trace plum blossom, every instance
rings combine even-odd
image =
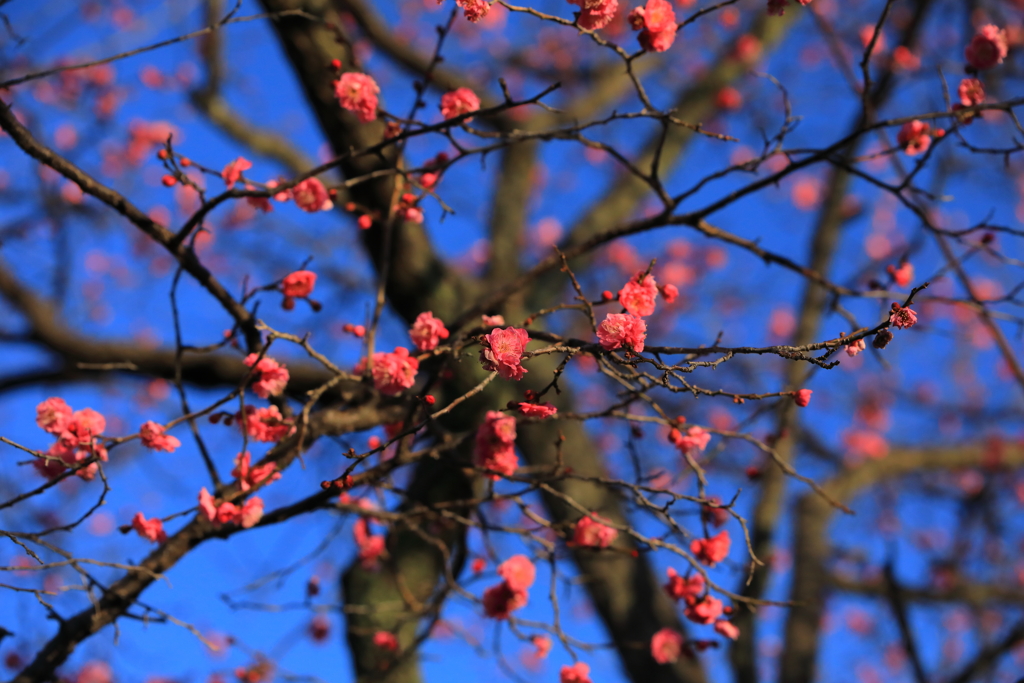
[[[503,315],[485,315],[487,314],[481,316],[481,324],[485,327],[500,327],[506,325]]]
[[[657,297],[659,292],[655,279],[652,275],[645,275],[640,271],[618,291],[618,299],[627,312],[635,316],[644,317],[653,314]]]
[[[152,542],[162,543],[167,540],[167,536],[164,530],[162,522],[159,518],[155,518],[147,520],[142,512],[137,512],[132,519],[132,528],[142,537]]]
[[[702,600],[687,607],[684,611],[685,616],[696,623],[703,624],[712,624],[723,612],[723,603],[712,595],[708,594]]]
[[[293,433],[295,428],[291,421],[284,419],[277,406],[273,406],[258,408],[246,405],[245,414],[239,413],[234,416],[241,429],[246,432],[251,439],[261,442],[277,442]]]
[[[899,304],[894,302],[891,307],[891,311],[889,321],[891,325],[899,329],[911,328],[917,322],[918,318],[917,313],[908,307],[903,307]]]
[[[100,461],[108,461],[107,449],[99,440],[106,427],[105,417],[89,407],[75,412],[60,398],[52,397],[36,405],[36,423],[46,431],[57,436],[57,440],[47,450],[47,458],[39,458],[32,464],[41,475],[51,479],[61,474],[66,467],[79,467],[74,474],[86,481],[92,481],[99,469],[98,463],[94,461],[83,467],[82,463],[94,457]]]
[[[582,662],[577,662],[572,665],[563,665],[560,671],[560,683],[593,683],[589,676],[590,669],[588,665]]]
[[[801,389],[793,393],[793,399],[797,406],[802,407],[808,407],[813,391],[808,389]]]
[[[291,273],[283,278],[281,286],[281,290],[284,296],[294,298],[304,298],[309,296],[314,289],[317,278],[317,274],[307,270],[300,270]]]
[[[222,179],[229,188],[233,187],[240,179],[241,173],[252,168],[252,163],[243,157],[239,157],[225,165],[221,173]]]
[[[691,542],[690,547],[691,552],[696,556],[699,561],[708,566],[712,567],[723,560],[728,556],[731,545],[731,540],[728,530],[723,530],[713,537],[705,539],[695,539]]]
[[[616,540],[619,531],[603,523],[608,521],[593,512],[590,516],[582,516],[577,522],[574,529],[573,544],[580,547],[607,548]]]
[[[557,414],[557,408],[549,403],[545,402],[541,404],[521,402],[517,404],[517,408],[522,415],[529,417],[548,418]]]
[[[528,600],[528,590],[535,580],[536,570],[532,562],[524,555],[519,554],[512,557],[499,565],[497,572],[504,579],[502,583],[491,587],[486,590],[483,597],[485,613],[488,617],[499,619],[506,619],[511,612],[526,605]]]
[[[244,492],[248,491],[265,483],[268,484],[281,478],[281,474],[277,469],[276,463],[268,462],[255,467],[251,467],[251,456],[249,452],[245,451],[234,458],[234,468],[230,474],[238,480],[240,489]]]
[[[598,339],[602,347],[606,350],[613,350],[624,347],[628,347],[634,352],[639,353],[643,352],[646,336],[646,324],[641,318],[630,314],[619,314],[609,313],[599,326],[597,332]]]
[[[730,622],[723,620],[719,620],[714,623],[714,630],[721,635],[731,640],[737,640],[740,634],[740,629]]]
[[[536,569],[533,563],[524,555],[518,554],[513,556],[498,566],[497,573],[513,591],[527,591],[535,581]]]
[[[354,112],[359,120],[364,123],[372,122],[377,118],[378,98],[380,90],[378,85],[372,77],[366,74],[355,72],[345,72],[338,80],[334,82],[335,94],[342,108]]]
[[[373,365],[371,372],[374,384],[378,391],[386,395],[394,396],[413,386],[418,371],[419,363],[418,359],[410,355],[408,349],[400,346],[395,348],[394,352],[377,352],[373,354]],[[365,371],[366,361],[364,357],[355,368],[355,374],[361,374]]]
[[[916,119],[903,125],[897,136],[898,143],[904,150],[908,156],[915,156],[928,150],[931,144],[931,129],[929,125]]]
[[[518,467],[518,458],[515,452],[516,426],[515,418],[496,411],[488,411],[476,435],[474,458],[475,465],[483,469],[492,470],[497,474],[487,474],[491,480],[496,480],[503,476],[512,476]]]
[[[669,596],[677,601],[681,599],[688,604],[692,602],[696,602],[697,597],[704,591],[705,583],[703,576],[697,573],[688,578],[679,575],[675,569],[670,567],[667,571],[668,580],[664,587]]]
[[[567,0],[572,4],[578,5],[581,9],[577,16],[577,25],[581,28],[588,30],[599,30],[609,25],[614,18],[619,6],[618,0]]]
[[[897,268],[890,265],[888,271],[892,276],[895,283],[901,287],[907,287],[913,280],[915,272],[914,267],[910,262],[905,261]]]
[[[637,7],[632,10],[628,18],[631,25],[635,30],[641,29],[638,39],[643,49],[650,52],[663,52],[670,48],[674,42],[677,30],[676,16],[671,4],[666,0],[648,0],[644,7]]]
[[[468,21],[474,23],[478,22],[486,16],[490,10],[490,3],[485,0],[456,0],[456,5],[463,9],[464,15]]]
[[[522,359],[526,346],[530,340],[528,332],[524,329],[510,327],[503,329],[494,329],[482,338],[484,345],[480,353],[480,361],[484,369],[490,371],[496,371],[505,379],[520,380],[527,371],[521,364]]]
[[[165,434],[165,427],[153,421],[146,421],[140,428],[140,437],[141,441],[144,446],[153,450],[161,451],[170,453],[175,451],[181,444],[180,440],[173,436]]]
[[[434,316],[430,310],[419,314],[415,320],[410,330],[409,335],[417,349],[424,352],[431,351],[437,347],[441,340],[448,338],[450,334],[442,321]]]
[[[678,660],[682,652],[684,640],[683,636],[675,630],[668,628],[664,628],[653,634],[650,644],[651,654],[655,661],[660,664],[674,663]]]
[[[862,351],[866,349],[866,341],[862,338],[846,346],[846,352],[849,357],[855,357]]]
[[[676,429],[671,430],[669,434],[670,441],[684,454],[692,455],[698,451],[703,452],[706,448],[711,438],[711,434],[698,425],[692,425],[683,433]]]
[[[312,177],[299,182],[291,189],[291,196],[298,207],[307,212],[312,213],[329,210],[334,206],[326,189],[319,179]]]
[[[231,523],[237,524],[244,528],[250,528],[256,525],[263,515],[264,503],[259,497],[253,497],[248,500],[240,507],[233,503],[225,501],[218,503],[204,486],[198,495],[200,514],[216,526]]]
[[[264,399],[282,394],[290,377],[289,373],[285,366],[281,365],[274,359],[267,357],[260,358],[259,354],[253,353],[245,357],[244,364],[251,368],[255,367],[252,387],[257,396]]]
[[[383,650],[394,652],[399,649],[399,643],[397,638],[393,633],[386,631],[376,631],[373,637],[373,642],[375,646]]]
[[[984,87],[980,80],[976,78],[967,78],[962,79],[958,87],[958,95],[960,102],[964,107],[977,105],[983,103],[985,98],[985,92]]]
[[[73,411],[61,397],[50,397],[36,406],[36,422],[39,427],[48,433],[58,435],[63,431],[70,420]]]
[[[535,648],[534,656],[539,659],[543,659],[546,658],[552,648],[553,642],[548,636],[540,635],[536,635],[531,638],[531,642]]]
[[[483,597],[484,612],[487,617],[498,619],[507,619],[511,612],[526,606],[528,599],[527,591],[514,591],[505,581],[485,590]]]
[[[369,570],[377,566],[379,557],[386,551],[386,537],[382,534],[371,534],[367,517],[359,517],[353,527],[353,536],[358,548],[357,556],[363,568]],[[369,507],[369,501],[360,500],[361,507]]]
[[[671,304],[675,302],[678,297],[679,291],[675,285],[670,284],[666,284],[659,287],[659,291],[667,304]]]
[[[460,87],[453,91],[446,93],[442,96],[440,106],[441,112],[445,119],[451,119],[480,109],[480,101],[476,94],[470,89],[466,87]],[[467,123],[472,122],[472,116],[463,120]]]
[[[1008,44],[1006,31],[993,24],[982,26],[965,49],[965,58],[970,67],[976,70],[985,70],[1002,63],[1008,53]]]

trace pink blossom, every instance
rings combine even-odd
[[[380,556],[386,551],[386,539],[383,534],[371,534],[369,530],[369,523],[367,519],[360,517],[353,526],[353,535],[358,548],[357,558],[363,568],[369,570],[376,567]]]
[[[491,316],[487,315],[481,315],[482,326],[487,327],[500,327],[506,324],[503,316],[499,314]]]
[[[233,520],[243,528],[250,528],[256,525],[263,516],[264,504],[261,498],[257,497],[252,497],[246,501],[240,510],[236,519]]]
[[[372,77],[366,74],[355,72],[347,72],[341,75],[340,79],[334,82],[335,94],[342,108],[354,112],[362,123],[373,122],[377,117],[379,86]]]
[[[525,606],[528,601],[528,593],[524,591],[514,591],[506,581],[484,590],[483,603],[485,615],[491,618],[500,619],[507,619],[511,612]]]
[[[721,635],[731,640],[737,640],[740,634],[740,629],[730,622],[723,620],[719,620],[714,623],[714,630]]]
[[[251,454],[247,451],[238,455],[234,460],[235,467],[230,474],[238,480],[240,489],[244,492],[265,483],[268,484],[281,479],[281,474],[277,469],[276,463],[270,462],[251,468]]]
[[[110,666],[107,663],[98,661],[89,661],[84,664],[74,679],[74,683],[112,683],[113,678]]]
[[[552,641],[549,637],[541,635],[536,635],[531,638],[531,642],[535,648],[534,656],[539,659],[543,659],[547,657],[552,647]]]
[[[593,683],[589,677],[590,669],[588,665],[582,662],[577,662],[571,666],[563,665],[560,671],[560,683]]]
[[[281,288],[282,292],[286,297],[301,298],[307,297],[313,292],[317,277],[316,273],[306,270],[299,270],[291,273],[283,278]]]
[[[630,314],[619,314],[609,313],[599,326],[597,332],[598,339],[602,347],[606,350],[613,350],[623,347],[627,347],[638,354],[643,351],[646,337],[646,324],[641,318]]]
[[[663,52],[668,50],[673,44],[675,40],[677,31],[677,27],[674,22],[665,31],[654,32],[647,28],[643,29],[638,36],[638,40],[642,48],[648,52]]]
[[[223,524],[232,523],[239,518],[241,512],[237,505],[231,502],[222,502],[217,507],[215,519],[213,521],[218,526]]]
[[[510,327],[503,329],[494,329],[488,334],[483,336],[484,347],[480,354],[480,361],[485,370],[498,372],[500,376],[506,379],[520,380],[527,371],[521,364],[522,357],[525,351],[526,346],[530,340],[528,332],[524,329]]]
[[[376,631],[373,637],[373,641],[374,645],[381,649],[394,652],[398,650],[399,644],[397,637],[393,633],[385,631]]]
[[[36,424],[47,433],[58,435],[64,431],[72,416],[72,410],[61,397],[50,397],[36,406]]]
[[[931,142],[931,130],[929,125],[916,119],[903,125],[897,136],[897,140],[900,145],[908,156],[914,156],[923,153],[929,149]]]
[[[290,377],[289,373],[285,366],[281,365],[274,359],[267,357],[260,358],[258,354],[252,353],[245,358],[244,364],[251,368],[255,366],[252,387],[257,396],[264,399],[282,394]]]
[[[593,512],[591,516],[583,516],[577,522],[574,529],[573,542],[577,547],[607,548],[614,542],[618,535],[618,530],[604,524],[606,520]]]
[[[239,157],[225,165],[221,173],[221,175],[226,185],[230,188],[234,186],[240,179],[241,173],[252,168],[252,163],[243,157]]]
[[[467,20],[473,23],[478,22],[486,16],[490,10],[490,4],[485,0],[456,0],[456,5],[462,8],[465,16]]]
[[[394,396],[413,386],[418,370],[419,360],[410,355],[408,349],[398,346],[392,353],[378,352],[373,354],[373,365],[371,373],[376,389],[385,395]],[[366,360],[362,359],[355,369],[355,374],[361,374],[365,371]]]
[[[993,24],[988,24],[981,28],[965,49],[965,59],[972,68],[978,70],[985,70],[1002,63],[1008,53],[1008,45],[1006,31]]]
[[[476,94],[470,89],[466,87],[461,87],[453,91],[445,93],[442,97],[440,106],[441,112],[445,119],[451,119],[480,109],[480,101]],[[472,121],[472,116],[463,120],[467,123]]]
[[[889,265],[889,271],[897,285],[901,287],[907,287],[913,280],[915,271],[914,266],[910,263],[906,261],[900,264],[899,269]]]
[[[889,319],[891,325],[899,329],[909,328],[916,324],[918,318],[917,313],[908,307],[902,307],[897,303],[893,302],[891,309],[891,313]]]
[[[979,79],[975,78],[967,78],[962,79],[958,87],[958,95],[961,105],[965,107],[978,105],[983,103],[985,98],[985,90],[983,85]]]
[[[614,18],[618,10],[618,0],[567,0],[571,3],[581,7],[581,11],[577,18],[577,25],[581,28],[588,30],[599,30],[609,25]]]
[[[170,453],[175,451],[182,444],[176,437],[165,434],[165,428],[161,425],[152,421],[147,421],[140,428],[140,437],[143,445],[153,450],[161,451]]]
[[[488,411],[476,435],[474,461],[476,466],[498,473],[487,475],[493,480],[499,479],[500,475],[507,476],[513,475],[518,467],[518,459],[515,453],[516,425],[515,418],[496,411]]]
[[[673,304],[678,297],[679,291],[675,285],[670,284],[666,284],[659,287],[659,292],[665,300],[667,304]]]
[[[426,352],[435,349],[443,339],[447,339],[450,334],[441,320],[433,316],[430,310],[419,314],[415,320],[409,332],[411,339],[418,350]]]
[[[664,628],[653,634],[650,644],[651,654],[655,661],[660,664],[674,663],[678,660],[682,652],[684,639],[682,635],[673,629],[668,628]]]
[[[698,451],[703,452],[706,448],[711,438],[711,434],[699,426],[693,425],[688,428],[684,434],[674,428],[670,433],[669,437],[673,444],[677,446],[683,454],[693,454]]]
[[[301,181],[292,188],[291,195],[298,207],[307,212],[313,213],[333,209],[333,204],[326,189],[319,179],[312,177]]]
[[[723,606],[722,602],[708,593],[704,599],[689,606],[684,611],[685,616],[692,621],[701,624],[712,624],[723,612]]]
[[[850,430],[843,435],[844,443],[851,454],[874,459],[879,459],[888,455],[889,446],[884,436],[875,432],[864,430]]]
[[[635,316],[641,317],[650,316],[654,311],[659,289],[652,274],[644,276],[640,271],[618,291],[618,299],[627,312]]]
[[[62,440],[79,444],[89,444],[93,438],[101,435],[105,429],[106,423],[104,416],[88,407],[72,414],[61,435]]]
[[[866,349],[866,343],[863,338],[855,341],[856,342],[851,343],[846,346],[846,352],[848,356],[853,357],[857,356],[860,352]]]
[[[262,442],[277,442],[293,433],[295,429],[290,420],[285,420],[277,406],[258,408],[251,406],[247,406],[244,415],[240,413],[236,414],[235,418],[238,422],[240,428],[244,430],[252,440]]]
[[[212,496],[204,486],[199,493],[198,499],[200,512],[205,516],[207,520],[212,521],[216,519],[217,515],[217,507]]]
[[[677,573],[675,569],[669,567],[667,570],[668,581],[664,587],[669,596],[677,601],[681,599],[687,603],[696,602],[697,597],[704,591],[705,583],[703,576],[699,574],[693,574],[690,578],[685,578]]]
[[[530,417],[546,418],[554,416],[557,412],[557,408],[549,403],[545,402],[541,404],[521,402],[517,404],[519,412],[525,416]]]
[[[142,512],[137,512],[132,520],[132,526],[140,536],[152,542],[162,543],[167,540],[167,536],[164,530],[162,522],[159,518],[155,518],[147,520]]]
[[[536,574],[536,569],[533,563],[525,555],[519,554],[513,556],[498,566],[497,573],[513,591],[525,591],[531,587],[534,582]]]
[[[793,399],[797,406],[802,407],[808,407],[813,391],[808,389],[802,389],[793,393]]]
[[[728,556],[731,545],[731,540],[728,530],[723,530],[713,537],[705,539],[696,539],[691,542],[690,547],[691,552],[704,564],[712,567],[723,560]]]

